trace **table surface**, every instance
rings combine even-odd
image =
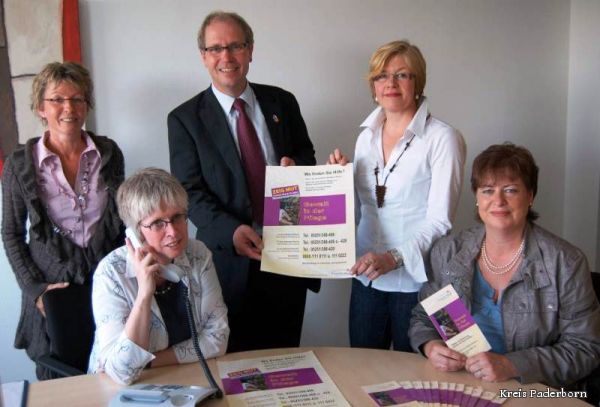
[[[309,348],[272,349],[229,354],[207,361],[217,381],[221,384],[216,363],[218,361],[228,361],[308,351],[312,350],[349,403],[354,406],[376,406],[360,387],[394,380],[435,380],[480,386],[489,391],[528,389],[546,390],[547,386],[541,384],[523,385],[514,380],[497,383],[488,383],[480,381],[464,371],[447,373],[437,371],[420,355],[400,352],[368,349],[323,347]],[[29,389],[28,406],[80,406],[84,407],[107,406],[110,400],[123,386],[116,384],[106,374],[94,374],[32,383]],[[207,382],[198,363],[146,369],[137,383],[196,385],[207,386]],[[584,402],[571,398],[556,399],[512,398],[502,405],[511,407],[522,406],[588,406]],[[211,400],[203,404],[210,407],[227,406],[226,400]]]

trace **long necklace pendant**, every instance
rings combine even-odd
[[[385,198],[386,190],[387,189],[385,185],[375,185],[375,192],[378,209],[383,207]]]

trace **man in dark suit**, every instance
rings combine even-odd
[[[168,125],[171,172],[181,181],[189,196],[189,217],[197,228],[197,235],[211,250],[229,313],[230,334],[228,352],[266,348],[299,346],[307,288],[317,292],[320,286],[320,280],[295,278],[260,271],[262,216],[262,205],[264,197],[264,165],[315,165],[314,150],[297,102],[292,94],[280,88],[250,83],[246,80],[254,44],[252,30],[242,17],[234,13],[214,12],[207,16],[198,32],[198,43],[203,62],[211,77],[212,83],[210,87],[173,110],[168,117]]]

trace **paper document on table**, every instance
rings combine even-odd
[[[413,389],[407,389],[401,386],[396,381],[391,381],[389,382],[366,386],[362,386],[362,388],[372,399],[377,406],[390,406],[417,407],[421,405],[415,396]]]
[[[0,406],[11,407],[25,407],[27,404],[29,381],[25,380],[20,381],[3,383],[0,386],[1,390],[0,395]]]
[[[350,406],[345,399],[335,384],[328,375],[312,351],[299,353],[264,357],[234,361],[218,361],[217,364],[229,407],[243,406],[262,407],[270,406],[303,407],[317,406],[321,407],[336,406]]]
[[[308,166],[269,166],[266,169],[262,257],[261,270],[290,276],[318,278],[352,278],[349,269],[355,264],[355,235],[353,169],[352,163],[344,166],[336,165]]]
[[[422,301],[421,303],[438,332],[449,348],[457,351],[469,357],[482,352],[489,351],[491,347],[480,329],[452,286],[453,285],[449,284]]]

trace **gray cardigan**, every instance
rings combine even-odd
[[[590,271],[584,254],[574,246],[536,225],[529,225],[526,230],[526,243],[523,262],[502,294],[502,313],[507,356],[517,368],[522,383],[542,382],[555,387],[563,387],[589,374],[600,362],[600,307],[592,286]],[[446,285],[451,283],[466,306],[471,309],[474,268],[484,235],[484,227],[481,225],[441,239],[431,249],[428,273],[429,282],[422,287],[419,296],[422,300]],[[413,311],[409,333],[413,348],[418,351],[422,345],[431,340],[440,338],[422,307],[418,305]]]
[[[98,136],[88,132],[100,152],[102,160],[100,174],[107,188],[108,194],[107,206],[86,248],[79,247],[67,238],[56,232],[42,202],[37,193],[37,184],[32,154],[33,146],[40,138],[30,139],[25,145],[17,148],[6,161],[2,178],[2,238],[8,259],[22,292],[22,308],[15,339],[15,348],[26,349],[30,358],[34,359],[48,352],[49,346],[44,319],[35,306],[36,299],[42,294],[49,283],[68,282],[79,284],[91,284],[91,276],[99,261],[109,252],[123,244],[123,227],[116,208],[115,199],[116,190],[124,178],[124,161],[122,153],[115,142],[106,137]],[[28,232],[26,228],[27,219],[30,223]]]

